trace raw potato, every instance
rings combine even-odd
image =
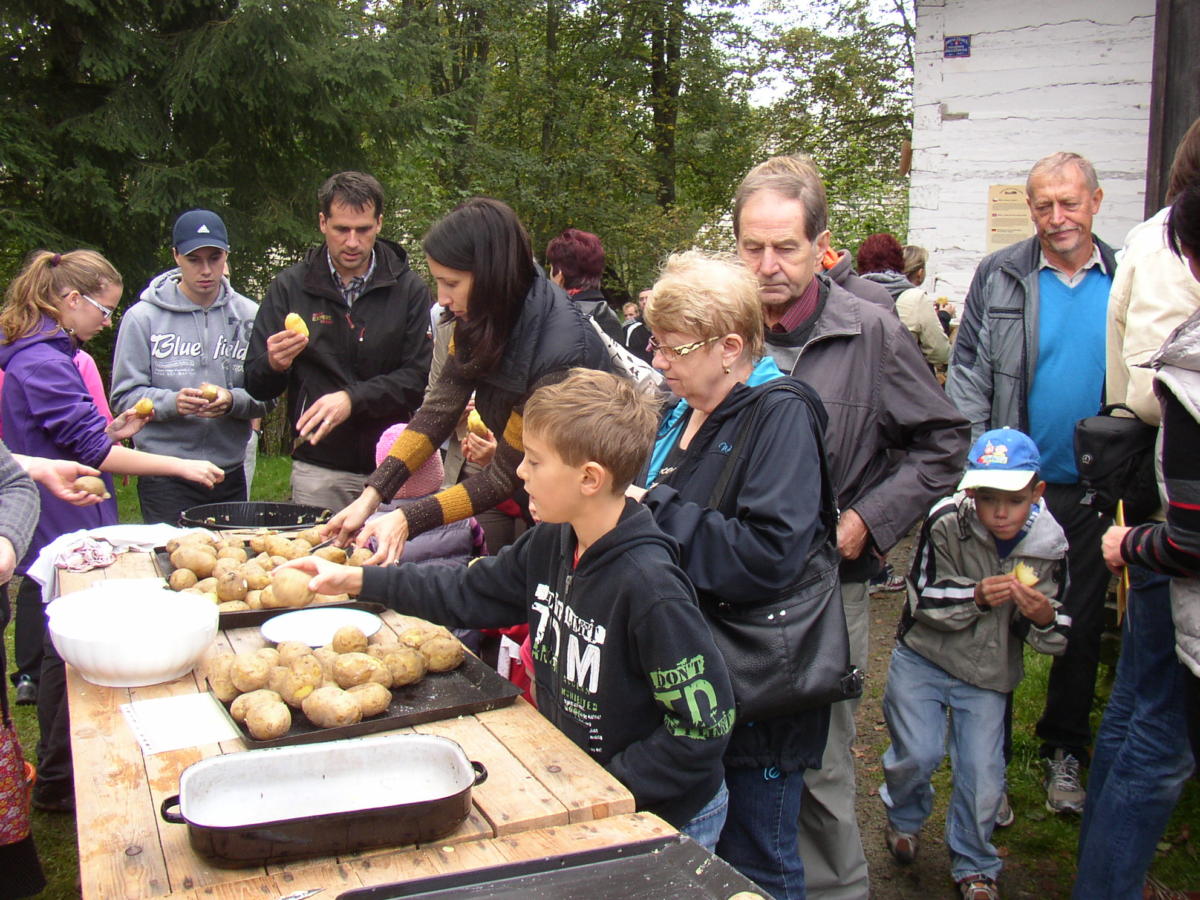
[[[283,702],[268,701],[256,704],[251,707],[247,715],[245,724],[252,737],[258,740],[270,740],[281,737],[290,730],[292,722],[291,712]]]
[[[111,497],[102,478],[95,476],[81,476],[74,481],[73,486],[74,490],[83,491],[107,499]]]
[[[279,654],[279,664],[290,667],[291,663],[300,657],[313,654],[313,649],[303,642],[297,641],[284,641],[277,644],[276,649]]]
[[[346,552],[341,548],[332,546],[328,546],[316,550],[313,555],[338,564],[345,564],[347,559]]]
[[[215,553],[207,545],[201,546],[193,542],[188,542],[183,544],[170,555],[171,564],[176,568],[186,568],[192,570],[200,580],[212,575],[217,561]]]
[[[284,608],[284,605],[275,599],[272,588],[269,585],[260,591],[260,600],[261,608],[266,609],[271,609]]]
[[[210,658],[206,666],[207,678],[213,692],[221,702],[229,703],[238,696],[239,691],[233,683],[230,677],[231,666],[234,659],[233,654],[226,653]]]
[[[1023,562],[1018,562],[1014,567],[1012,573],[1021,584],[1030,587],[1034,587],[1038,582],[1038,575],[1035,569],[1031,566]]]
[[[251,550],[257,554],[264,553],[266,546],[266,542],[271,533],[266,532],[262,532],[252,535],[249,539],[249,543]]]
[[[310,547],[320,543],[322,539],[319,530],[314,527],[300,532],[297,536],[297,539],[302,539],[308,542]]]
[[[291,667],[277,666],[271,670],[268,684],[271,689],[278,692],[289,706],[299,708],[304,700],[318,687],[322,686],[323,674],[319,664],[313,656],[299,658]],[[315,674],[303,663],[307,659],[315,669]]]
[[[267,660],[270,666],[275,666],[280,665],[280,655],[278,650],[273,647],[264,647],[255,651],[255,654]]]
[[[217,603],[219,612],[232,612],[245,611],[250,609],[250,605],[243,600],[233,600],[231,601],[221,601]]]
[[[368,640],[362,630],[352,625],[346,625],[337,629],[331,642],[331,646],[335,653],[366,652],[368,645]]]
[[[242,576],[247,582],[248,589],[253,590],[261,590],[270,584],[270,576],[256,561],[251,561],[244,564],[239,570]]]
[[[340,654],[334,664],[333,668],[334,680],[342,689],[371,681],[378,680],[380,670],[388,672],[382,662],[364,653],[354,652]]]
[[[358,704],[363,718],[368,718],[381,714],[387,710],[390,705],[392,698],[391,692],[383,685],[373,682],[352,686],[347,692]]]
[[[224,602],[235,601],[244,601],[248,588],[246,580],[235,570],[226,572],[217,578],[217,593],[220,600]]]
[[[317,689],[302,702],[302,709],[305,715],[313,724],[323,728],[336,727],[355,724],[361,720],[362,715],[360,707],[353,697],[340,688],[332,686],[324,686]]]
[[[240,567],[240,563],[236,560],[231,558],[217,558],[211,575],[219,579],[226,574],[230,572],[237,572]]]
[[[219,387],[210,383],[205,382],[200,385],[199,390],[203,399],[209,402],[217,399],[219,395]]]
[[[234,559],[239,563],[245,563],[248,558],[246,551],[240,547],[223,547],[217,551],[218,560],[225,558],[230,558]]]
[[[314,600],[314,593],[309,587],[311,576],[297,569],[282,569],[272,573],[272,581],[271,588],[276,604],[292,608],[298,608],[306,606]]]
[[[322,669],[323,683],[333,683],[334,679],[333,672],[333,666],[338,655],[329,647],[321,647],[312,651],[313,656],[317,659]]]
[[[443,627],[427,623],[422,625],[414,626],[407,628],[398,635],[399,642],[419,650],[425,642],[435,638],[447,638],[452,637],[451,633]]]
[[[205,593],[211,593],[215,596],[217,592],[217,578],[210,576],[202,578],[194,587]]]
[[[229,676],[235,687],[242,692],[247,692],[260,689],[267,686],[271,667],[266,661],[253,653],[241,653],[236,655],[230,667]]]
[[[193,587],[198,583],[198,578],[195,572],[187,568],[179,568],[172,572],[168,582],[171,589],[177,591],[182,591],[188,588]]]
[[[392,676],[393,687],[400,687],[418,682],[426,673],[428,666],[425,657],[418,651],[405,646],[398,646],[385,650],[382,660]]]
[[[289,312],[285,318],[284,323],[284,328],[297,334],[307,337],[309,336],[309,327],[305,320],[298,314],[294,312]]]
[[[246,596],[245,601],[249,609],[255,610],[262,609],[261,595],[263,591],[259,590],[248,590]]]
[[[293,547],[293,542],[289,539],[281,535],[273,535],[267,539],[266,546],[266,551],[272,556],[281,556],[287,559],[292,558]]]
[[[347,565],[362,567],[371,556],[371,551],[365,548],[356,548],[345,561]]]
[[[229,707],[230,716],[238,723],[244,723],[249,710],[253,705],[263,702],[281,702],[281,696],[273,690],[264,689],[241,694],[235,698]]]
[[[419,647],[420,651],[427,661],[429,672],[445,672],[455,669],[462,663],[464,656],[463,645],[455,638],[436,637],[425,642]]]

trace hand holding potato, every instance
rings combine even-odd
[[[319,594],[339,594],[344,593],[355,595],[361,592],[363,580],[362,568],[334,563],[319,557],[308,556],[286,562],[280,568],[297,569],[312,576],[309,585],[309,589]]]

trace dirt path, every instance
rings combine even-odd
[[[871,598],[870,655],[864,694],[856,716],[858,736],[855,747],[858,801],[858,817],[870,872],[871,897],[880,900],[938,900],[960,897],[949,875],[949,859],[943,840],[947,796],[944,790],[936,793],[933,814],[921,832],[921,851],[912,866],[897,865],[886,848],[883,837],[886,815],[877,791],[883,780],[881,758],[889,743],[882,711],[882,696],[897,623],[903,602],[903,593],[891,593]],[[1046,900],[1060,895],[1054,862],[1022,859],[1007,857],[999,885],[1005,898],[1035,898]],[[894,567],[907,572],[915,533],[898,544],[889,557]],[[998,832],[994,843],[1003,847],[1005,832]],[[1012,828],[1021,828],[1020,817]]]

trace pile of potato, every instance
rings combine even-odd
[[[394,644],[372,644],[358,627],[348,626],[338,629],[329,645],[316,649],[292,640],[251,652],[217,655],[208,661],[205,673],[214,694],[229,706],[230,714],[257,740],[271,740],[285,735],[292,726],[292,711],[298,708],[315,727],[326,728],[351,725],[386,712],[392,699],[391,688],[415,684],[428,672],[446,672],[458,667],[464,659],[463,645],[445,628],[425,622],[405,629]]]
[[[315,602],[335,602],[348,600],[347,595],[316,595],[307,588],[310,577],[297,570],[275,570],[282,562],[311,554],[314,545],[320,542],[320,534],[314,529],[309,529],[292,538],[272,531],[257,532],[245,540],[233,536],[217,537],[206,532],[191,532],[177,539],[172,539],[166,546],[173,568],[168,583],[173,590],[198,593],[211,597],[222,612],[258,609],[277,609],[300,608]],[[356,549],[348,558],[344,550],[330,546],[317,550],[314,555],[339,563],[361,565],[371,554],[365,549]]]

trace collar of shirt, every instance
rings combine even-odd
[[[1040,250],[1039,269],[1048,268],[1052,270],[1064,285],[1072,288],[1078,285],[1086,276],[1088,270],[1093,267],[1102,265],[1102,260],[1098,246],[1093,242],[1093,251],[1087,262],[1078,270],[1073,275],[1069,275],[1061,269],[1054,265],[1047,259],[1044,250]]]
[[[819,294],[819,286],[815,276],[801,295],[791,302],[778,322],[771,326],[769,330],[778,333],[787,333],[794,330],[806,322],[812,315],[815,309]]]
[[[376,253],[372,250],[368,267],[364,274],[352,277],[347,283],[343,283],[341,276],[334,265],[331,255],[327,248],[327,260],[332,280],[347,306],[352,306],[361,294],[373,274],[376,264]]]

